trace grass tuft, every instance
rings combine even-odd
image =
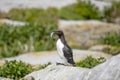
[[[92,68],[99,64],[103,63],[105,60],[105,58],[103,57],[101,57],[97,59],[92,57],[93,56],[88,56],[88,57],[81,61],[76,63],[77,66],[80,67],[88,68]]]

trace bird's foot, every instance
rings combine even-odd
[[[56,63],[56,65],[60,65],[69,66],[77,67],[76,66],[75,64],[68,64],[60,63]]]
[[[74,64],[71,65],[74,67],[76,67],[76,65]]]
[[[61,63],[56,63],[56,65],[62,65],[67,66],[65,64]]]

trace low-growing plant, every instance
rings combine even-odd
[[[54,23],[56,23],[58,18],[58,12],[57,8],[48,8],[47,10],[35,8],[31,8],[33,9],[12,9],[7,13],[2,14],[2,12],[0,16],[2,17],[3,14],[3,18],[6,17],[4,18],[8,17],[9,19],[23,21],[25,22],[36,23],[36,22],[40,24],[47,23],[45,24],[49,23],[49,26],[51,22]]]
[[[101,57],[97,59],[92,57],[93,56],[88,56],[88,57],[81,61],[76,63],[77,66],[80,67],[88,68],[92,68],[99,64],[104,62],[105,60],[105,58],[103,57]]]
[[[116,47],[112,46],[113,47],[103,49],[103,52],[113,55],[115,55],[120,54],[120,47]]]
[[[32,66],[29,64],[23,63],[25,62],[19,61],[14,60],[12,61],[6,61],[4,65],[0,67],[0,77],[4,77],[16,80],[18,80],[23,77],[29,73],[33,71]]]
[[[16,55],[26,52],[37,51],[50,50],[54,48],[53,44],[54,44],[52,40],[50,40],[50,33],[55,27],[54,25],[50,25],[44,26],[46,25],[42,26],[44,25],[36,25],[30,24],[30,25],[19,27],[15,27],[7,25],[0,25],[0,56],[1,58],[4,57],[16,56]]]
[[[28,25],[24,26],[20,26],[16,27],[8,25],[0,25],[0,58],[7,57],[15,56],[22,53],[26,52],[37,51],[50,50],[54,49],[53,42],[54,41],[51,41],[49,36],[51,31],[57,29],[57,25],[58,19],[73,19],[77,20],[84,19],[101,19],[101,15],[99,11],[95,8],[94,4],[93,6],[90,2],[87,3],[82,1],[78,1],[78,3],[77,3],[63,7],[62,9],[53,8],[49,8],[45,10],[43,9],[38,9],[34,8],[30,9],[13,9],[11,10],[7,13],[0,13],[0,17],[3,18],[10,18],[8,19],[23,21],[28,23]]]
[[[60,12],[59,15],[60,13],[60,18],[70,20],[79,20],[94,19],[102,19],[103,16],[101,12],[92,4],[91,3],[89,0],[88,2],[84,1],[78,0],[78,2],[64,7],[58,12]]]
[[[120,2],[116,2],[114,1],[113,0],[112,5],[111,7],[107,7],[104,12],[105,16],[105,18],[106,18],[108,22],[116,22],[117,19],[120,19]],[[117,23],[119,23],[118,21]]]
[[[52,64],[49,62],[47,64],[37,65],[32,65],[33,71],[35,71],[43,69]]]
[[[35,22],[37,21],[44,22],[44,19],[47,19],[48,21],[52,19],[52,20],[56,19],[54,20],[57,21],[57,19],[75,20],[79,20],[92,19],[102,19],[103,17],[103,13],[101,12],[92,4],[91,3],[89,0],[88,2],[84,1],[78,0],[77,3],[72,4],[64,7],[60,9],[54,8],[49,8],[45,10],[43,9],[31,8],[33,9],[13,9],[11,10],[7,13],[3,13],[3,14],[1,13],[0,17],[5,18],[3,17],[15,20],[17,20],[31,22]]]
[[[39,66],[39,69],[43,69],[47,67],[47,66],[51,64],[50,61],[49,63],[42,65]]]
[[[100,43],[103,44],[115,46],[120,47],[120,36],[118,31],[118,33],[114,32],[107,34],[103,37],[101,38]]]
[[[46,68],[47,66],[51,64],[50,62],[46,64],[38,66],[38,64],[36,68],[36,66],[33,66],[29,64],[27,64],[21,61],[11,60],[13,61],[8,61],[6,60],[4,65],[0,66],[0,77],[3,77],[12,79],[17,80],[21,79],[28,74],[34,71]]]
[[[26,52],[37,51],[49,50],[54,49],[53,43],[50,39],[50,32],[51,32],[56,29],[57,29],[57,16],[53,15],[58,12],[56,8],[49,8],[48,10],[38,9],[13,9],[8,13],[6,14],[10,19],[24,21],[29,23],[28,25],[22,26],[18,26],[16,27],[8,25],[0,25],[0,58],[4,57],[8,57],[15,56],[22,53]]]

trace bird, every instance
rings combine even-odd
[[[57,31],[52,31],[51,34],[51,39],[55,33],[58,37],[56,44],[57,50],[58,53],[61,59],[64,63],[64,65],[67,65],[76,66],[73,58],[73,52],[69,45],[68,46],[66,39],[65,41],[65,37],[64,34],[62,30],[55,30]]]

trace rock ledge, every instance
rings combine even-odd
[[[45,69],[33,72],[24,77],[24,79],[22,80],[34,80],[31,78],[34,78],[36,80],[119,80],[120,78],[120,63],[119,65],[120,59],[120,54],[116,56],[115,56],[103,63],[91,69],[82,68],[78,67],[72,67],[68,66],[56,65],[55,64],[51,65],[46,68]]]

